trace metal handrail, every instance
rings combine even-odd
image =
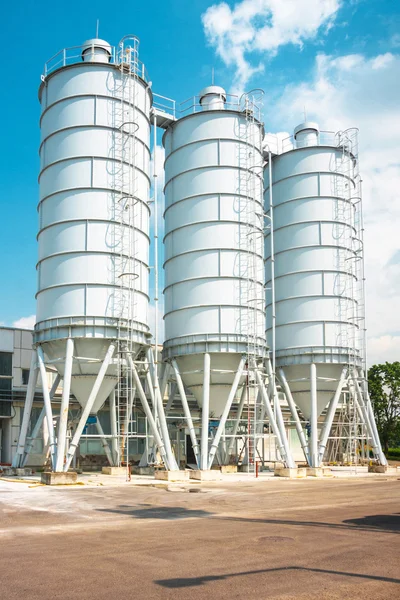
[[[83,46],[72,46],[61,50],[54,55],[45,63],[42,77],[42,81],[51,73],[63,67],[84,62],[82,56]],[[141,61],[135,56],[134,60],[125,63],[130,68],[130,72],[138,76],[145,81],[148,82],[148,75],[143,62]],[[109,63],[118,67],[126,61],[121,60],[121,59],[119,46],[110,46],[111,55],[110,56]],[[90,60],[87,64],[92,64]]]

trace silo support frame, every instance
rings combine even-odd
[[[184,387],[180,373],[178,365],[174,359],[172,365],[174,371],[181,400],[184,412],[188,427],[193,449],[195,455],[196,461],[198,468],[200,467],[200,450],[196,435],[194,426],[188,403]]]
[[[209,409],[210,375],[210,366],[211,362],[209,353],[204,353],[204,360],[203,383],[202,413],[201,445],[201,470],[208,470],[208,450],[209,428]]]
[[[283,421],[283,417],[278,422],[275,418],[273,409],[271,405],[270,400],[259,370],[256,367],[254,370],[258,387],[259,387],[266,410],[271,427],[277,439],[279,451],[283,460],[288,468],[296,468],[296,464],[291,454],[285,428],[282,427]],[[275,408],[277,413],[283,414],[281,412],[280,404],[276,403]]]
[[[47,381],[47,377],[43,351],[40,345],[37,347],[37,353],[40,375],[41,375],[43,396],[45,410],[45,414],[48,428],[50,454],[52,470],[55,470],[56,466],[55,461],[56,456],[55,449],[55,441],[51,401]]]
[[[112,359],[117,344],[113,342],[109,346],[96,378],[95,382],[91,391],[87,402],[83,410],[78,424],[68,450],[64,467],[64,471],[67,472],[70,466],[84,428],[97,397],[101,385],[105,376],[108,367]]]
[[[96,428],[98,433],[101,437],[100,438],[102,445],[108,460],[110,466],[115,466],[114,463],[112,453],[106,438],[105,437],[104,431],[102,427],[98,418],[97,417],[96,424]]]
[[[208,469],[211,469],[216,452],[223,432],[225,428],[226,422],[241,378],[245,364],[246,358],[242,357],[235,375],[229,395],[225,405],[225,407],[218,426],[217,431],[213,440],[211,446],[208,459]],[[204,405],[203,408],[204,411]]]
[[[18,443],[17,450],[12,462],[12,467],[17,468],[21,466],[25,449],[26,439],[31,415],[35,391],[39,370],[38,372],[36,353],[33,351],[31,362],[27,389],[23,416]]]
[[[387,460],[382,450],[374,416],[372,412],[372,408],[368,392],[365,393],[365,387],[364,390],[364,395],[361,389],[358,380],[359,375],[355,370],[353,373],[353,381],[356,391],[356,395],[367,430],[373,444],[373,452],[380,464],[387,465]]]
[[[232,454],[235,444],[237,434],[241,418],[246,400],[246,395],[247,387],[246,382],[242,388],[241,399],[238,407],[236,416],[232,432],[232,437],[231,437],[228,449],[228,458]]]
[[[329,405],[328,409],[321,431],[320,435],[319,450],[318,448],[319,455],[319,459],[318,466],[321,465],[323,460],[329,435],[332,427],[333,421],[337,408],[342,391],[343,388],[347,381],[347,367],[344,367],[341,374],[337,388],[333,397]]]
[[[43,423],[45,416],[45,408],[44,405],[36,422],[31,434],[28,439],[29,440],[26,446],[21,466],[25,468],[30,453],[33,447],[34,441],[38,437],[39,431]],[[50,400],[52,400],[61,380],[61,375],[57,374],[51,389],[50,392]]]
[[[151,348],[149,348],[147,352],[147,358],[150,371],[153,375],[152,381],[154,381],[154,390],[153,388],[155,406],[157,407],[157,412],[158,422],[160,426],[161,434],[166,452],[169,465],[169,470],[179,470],[178,466],[173,453],[170,438],[162,399],[158,382],[158,375]]]
[[[72,369],[74,346],[74,342],[72,338],[68,338],[66,341],[66,353],[61,404],[60,409],[60,415],[57,436],[57,446],[56,465],[55,470],[62,473],[65,455],[68,419],[70,396]]]
[[[147,418],[155,440],[167,470],[177,470],[177,468],[174,464],[175,460],[170,464],[168,455],[154,418],[141,382],[135,365],[130,354],[127,354],[127,357],[141,402],[142,406]]]
[[[307,463],[309,463],[309,451],[307,442],[300,420],[295,404],[292,394],[283,369],[281,368],[278,372],[278,376],[281,383],[282,383],[286,398],[293,420],[294,420],[296,429],[304,455],[306,459]]]
[[[387,466],[388,464],[387,460],[383,452],[380,441],[379,434],[377,429],[375,417],[373,413],[372,403],[370,397],[369,393],[367,380],[363,371],[360,371],[360,375],[362,382],[362,387],[366,404],[367,412],[368,412],[373,430],[378,443],[379,453],[379,458],[382,465]]]
[[[113,390],[110,395],[109,401],[110,405],[110,422],[112,438],[111,444],[113,461],[114,465],[118,465],[119,461],[119,456],[118,433],[117,418],[116,409],[117,411],[115,390]]]

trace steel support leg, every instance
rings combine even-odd
[[[48,386],[47,383],[47,375],[44,360],[44,356],[42,348],[38,345],[37,352],[40,373],[42,382],[42,387],[46,418],[48,429],[49,441],[49,445],[52,469],[55,470],[55,441],[53,419],[52,409]]]
[[[45,407],[43,407],[32,432],[28,439],[29,440],[26,446],[21,466],[23,467],[26,465],[29,455],[30,454],[35,440],[38,436],[39,431],[42,425],[43,421],[45,417]],[[50,400],[52,400],[61,380],[61,377],[58,373],[50,391]]]
[[[74,343],[73,339],[68,338],[66,342],[66,355],[63,382],[62,398],[61,402],[59,423],[57,441],[56,472],[62,472],[64,463],[67,430],[71,380],[73,359]]]
[[[111,451],[108,443],[106,438],[103,436],[105,436],[104,431],[100,423],[98,416],[97,417],[96,423],[96,427],[98,434],[103,437],[101,437],[101,442],[106,455],[110,466],[114,466],[114,463]]]
[[[116,347],[115,343],[110,343],[110,344],[90,394],[87,402],[82,412],[79,422],[68,450],[64,471],[67,472],[74,456],[81,436],[96,399],[107,370],[113,356]]]
[[[383,452],[378,431],[374,414],[368,388],[368,381],[361,370],[360,376],[362,381],[362,387],[364,394],[365,401],[367,412],[370,418],[370,422],[376,438],[378,449],[378,455],[380,463],[385,466],[388,464],[386,457]]]
[[[151,348],[148,353],[149,366],[153,371],[153,378],[157,385],[155,386],[154,391],[155,402],[158,408],[157,412],[162,436],[170,467],[170,470],[179,470],[179,468],[173,453],[166,419],[164,409],[163,402],[158,384],[157,374],[156,372]]]
[[[284,422],[279,399],[276,386],[276,379],[273,372],[270,360],[267,360],[267,372],[269,380],[272,386],[274,413],[276,422],[280,432],[281,438],[282,443],[284,447],[286,456],[288,457],[288,461],[293,465],[289,468],[295,468],[296,465],[292,457],[287,436]]]
[[[266,410],[271,428],[277,440],[279,451],[288,468],[296,468],[296,465],[291,455],[287,439],[285,430],[281,431],[275,418],[272,406],[259,370],[255,366],[255,372],[257,384],[260,390]],[[280,406],[277,406],[277,407],[280,412]]]
[[[223,433],[228,416],[240,381],[245,363],[245,357],[242,357],[235,375],[229,395],[227,400],[225,406],[223,413],[221,417],[217,431],[211,445],[208,461],[208,469],[211,469],[216,451],[218,447],[222,433]]]
[[[309,442],[310,442],[309,450],[311,466],[314,467],[318,467],[319,463],[318,446],[318,419],[317,396],[317,373],[315,364],[311,362],[310,369],[310,396],[311,404],[310,427],[311,433]]]
[[[358,382],[358,376],[357,372],[353,372],[353,380],[355,387],[356,393],[363,416],[363,419],[366,425],[369,434],[373,442],[373,448],[375,456],[379,461],[380,464],[385,465],[387,464],[386,458],[382,450],[378,433],[376,426],[375,420],[373,414],[371,421],[371,416],[368,410],[366,402]]]
[[[208,451],[209,417],[209,405],[210,383],[210,355],[206,352],[204,356],[203,387],[202,419],[201,442],[201,470],[208,470]]]
[[[113,437],[111,443],[113,459],[113,463],[117,466],[119,465],[119,446],[118,439],[117,416],[116,412],[117,408],[116,406],[116,402],[115,389],[111,393],[109,401],[110,407],[110,419],[111,433]]]
[[[309,453],[307,441],[305,436],[295,404],[292,394],[283,369],[279,369],[279,378],[283,386],[287,402],[293,419],[295,423],[296,429],[307,463],[309,463]]]
[[[240,422],[244,407],[246,400],[246,395],[247,387],[246,382],[243,386],[241,396],[240,402],[238,407],[234,424],[232,432],[232,437],[229,444],[228,449],[228,457],[232,455],[232,452],[234,448],[236,437]]]
[[[318,451],[319,453],[319,460],[318,467],[323,460],[329,435],[331,431],[333,421],[337,408],[344,384],[346,383],[347,371],[347,366],[342,371],[338,384],[337,388],[333,397],[328,407],[328,409],[321,431],[319,447]]]
[[[17,449],[15,456],[13,457],[12,466],[16,468],[21,466],[25,449],[26,440],[32,409],[35,391],[39,372],[37,366],[36,352],[33,350],[31,361],[28,384],[25,401],[23,417],[20,432]]]
[[[142,386],[136,367],[133,362],[132,357],[128,354],[127,356],[134,379],[139,397],[141,401],[142,406],[147,418],[155,440],[156,444],[159,449],[160,453],[165,465],[168,470],[172,470],[168,462],[168,458],[164,444],[159,432],[151,410],[145,393]]]
[[[200,465],[200,451],[194,427],[193,422],[188,403],[184,387],[177,363],[174,359],[172,362],[172,366],[174,370],[178,388],[180,395],[184,412],[188,427],[193,449],[195,455],[196,461],[198,468]]]

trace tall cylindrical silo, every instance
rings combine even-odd
[[[165,163],[165,330],[164,357],[173,364],[175,371],[195,396],[202,411],[202,429],[201,450],[196,448],[202,469],[210,469],[219,439],[237,390],[245,378],[245,366],[252,360],[257,364],[266,357],[263,259],[262,152],[263,126],[256,113],[257,107],[247,96],[229,103],[225,90],[217,86],[210,86],[202,91],[191,107],[192,112],[180,118],[167,129],[163,140],[166,154]],[[219,426],[208,456],[208,416],[218,419]]]
[[[128,369],[141,350],[149,346],[148,306],[149,302],[149,258],[150,118],[152,95],[143,64],[138,60],[138,39],[129,35],[115,49],[100,39],[87,40],[81,47],[63,50],[46,64],[39,95],[42,111],[41,116],[39,230],[37,313],[34,337],[40,369],[51,364],[65,381],[56,451],[52,447],[52,454],[58,471],[63,468],[69,387],[82,406],[82,417],[70,447],[64,468],[68,467],[89,413],[95,415],[120,380],[122,368]],[[119,392],[119,402],[130,403],[126,389]]]
[[[337,405],[342,390],[351,377],[359,378],[363,367],[364,311],[363,266],[363,248],[357,148],[357,130],[349,130],[335,135],[321,134],[316,123],[306,122],[295,129],[293,141],[286,140],[281,153],[272,158],[272,169],[265,168],[265,212],[273,224],[273,238],[270,229],[266,227],[266,265],[267,339],[273,344],[278,372],[287,395],[291,396],[310,425],[309,458],[311,466],[319,466],[326,444],[326,431],[335,411],[327,410],[327,418],[318,438],[318,418],[329,404]],[[361,406],[363,400],[356,397],[356,402]],[[269,179],[272,170],[272,189]]]

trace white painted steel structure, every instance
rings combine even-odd
[[[320,133],[318,125],[306,121],[294,130],[294,137],[283,141],[282,153],[272,158],[272,168],[265,168],[265,208],[267,216],[273,224],[273,253],[271,253],[271,231],[266,227],[267,339],[271,341],[281,382],[287,398],[306,457],[311,466],[320,466],[335,412],[342,390],[347,390],[349,380],[354,381],[347,394],[362,417],[359,424],[365,428],[378,460],[385,462],[378,438],[374,430],[374,422],[368,396],[361,393],[359,384],[365,381],[365,351],[363,241],[356,129],[334,134]],[[294,404],[298,406],[309,425],[310,434],[307,446]],[[318,419],[330,402],[320,436]],[[271,171],[273,185],[270,187]]]
[[[200,454],[191,423],[187,421],[198,465],[203,469],[211,469],[237,391],[242,385],[264,386],[265,376],[256,380],[255,371],[262,368],[267,352],[264,334],[265,313],[264,306],[262,170],[263,166],[262,142],[264,131],[255,94],[249,93],[240,98],[230,97],[219,86],[210,86],[201,92],[199,97],[183,105],[188,112],[169,126],[163,138],[165,150],[165,331],[164,356],[172,365],[179,388],[181,380],[193,393],[202,409],[202,420]],[[292,466],[285,431],[280,431],[282,457]],[[218,428],[209,445],[209,417],[218,419]],[[269,405],[270,399],[266,392],[262,399]]]
[[[127,35],[115,49],[101,39],[88,40],[79,48],[63,50],[46,64],[39,95],[42,108],[40,158],[39,246],[37,308],[37,319],[34,338],[40,371],[44,374],[46,367],[56,369],[64,380],[61,413],[57,432],[53,433],[51,407],[45,384],[43,390],[49,427],[54,440],[51,446],[53,468],[58,471],[68,469],[89,415],[96,413],[117,386],[116,414],[112,415],[112,428],[121,437],[128,434],[133,397],[133,379],[146,413],[149,407],[137,372],[150,373],[148,309],[149,301],[149,263],[150,117],[152,94],[143,65],[138,58],[138,39]],[[70,389],[82,406],[82,416],[67,449],[66,439]],[[166,430],[160,435],[153,420],[150,424],[167,467],[176,468]],[[113,444],[114,454],[107,452],[114,462],[124,461],[125,443]],[[18,457],[22,456],[25,440],[21,439]],[[140,356],[142,366],[137,368],[133,362]],[[31,373],[38,372],[35,364]]]

